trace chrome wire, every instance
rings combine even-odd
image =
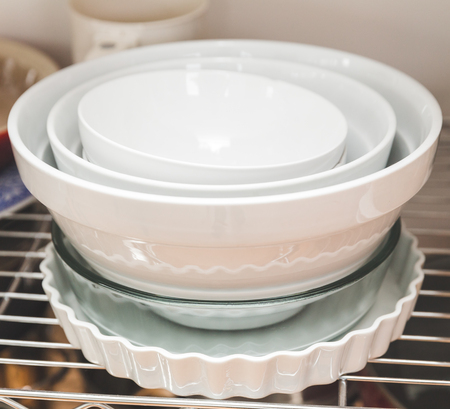
[[[338,409],[339,406],[296,405],[281,403],[273,403],[245,401],[241,401],[183,398],[153,397],[114,395],[83,393],[61,392],[30,390],[4,389],[0,389],[0,396],[12,398],[31,398],[41,400],[48,400],[78,402],[83,402],[91,404],[99,403],[108,405],[111,404],[166,407],[175,408],[188,408],[217,409],[221,408],[238,409],[304,409],[319,408]]]

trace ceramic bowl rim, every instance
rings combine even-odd
[[[168,204],[188,206],[208,206],[213,207],[236,206],[249,206],[280,203],[288,203],[296,201],[321,198],[327,195],[356,189],[375,181],[388,177],[415,161],[426,153],[437,141],[442,125],[442,112],[434,96],[421,84],[406,74],[382,63],[350,53],[339,51],[341,57],[347,56],[360,62],[387,69],[403,82],[408,84],[412,89],[425,96],[428,101],[432,119],[430,129],[422,142],[411,154],[388,167],[372,174],[355,180],[332,186],[308,191],[268,196],[229,198],[198,198],[167,196],[127,191],[86,181],[60,171],[37,157],[28,147],[22,139],[19,129],[19,119],[22,115],[23,106],[27,104],[28,96],[38,93],[56,78],[67,75],[75,71],[81,66],[85,68],[91,65],[95,65],[98,59],[68,67],[40,81],[23,94],[12,108],[8,121],[8,128],[14,151],[21,156],[26,162],[49,176],[68,184],[88,191],[135,201],[139,203],[149,203]],[[195,46],[200,43],[218,47],[223,40],[204,40],[197,41],[150,46],[155,53],[160,49],[167,50],[178,47],[180,43],[186,46]],[[231,45],[247,44],[258,45],[268,44],[273,46],[278,44],[295,46],[300,44],[274,41],[252,40],[230,40],[224,44]],[[128,57],[132,61],[134,53],[141,53],[145,46],[120,53],[120,58]],[[328,48],[305,45],[299,46],[336,54],[337,50]],[[112,54],[101,59],[103,64],[115,59],[119,54]]]

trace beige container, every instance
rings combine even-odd
[[[209,0],[70,0],[70,7],[72,34],[72,58],[74,62],[81,62],[138,46],[177,41],[197,39],[204,37],[204,24],[203,17],[209,5]]]

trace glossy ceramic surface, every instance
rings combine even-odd
[[[388,158],[395,131],[395,116],[389,104],[373,90],[347,77],[306,65],[277,61],[234,58],[210,58],[208,59],[178,59],[144,64],[117,71],[79,86],[60,99],[51,110],[48,120],[48,134],[59,167],[62,171],[86,180],[112,187],[140,192],[174,196],[197,197],[236,197],[269,195],[296,192],[337,184],[373,173],[384,168]],[[83,95],[93,87],[100,84],[104,81],[134,72],[167,69],[180,68],[196,70],[205,69],[217,69],[252,73],[266,75],[275,80],[281,80],[307,88],[333,102],[345,115],[349,128],[347,136],[347,163],[339,169],[335,169],[304,177],[274,182],[243,185],[198,185],[163,182],[122,174],[79,160],[80,140],[77,122],[77,105]]]
[[[200,394],[212,398],[223,399],[235,396],[243,396],[254,399],[261,398],[272,393],[295,393],[313,385],[335,382],[342,374],[361,370],[369,360],[384,355],[391,341],[400,336],[413,309],[424,277],[421,267],[425,258],[417,249],[417,242],[408,232],[404,231],[374,305],[355,326],[345,329],[340,321],[342,316],[335,317],[336,309],[341,308],[333,302],[327,305],[326,299],[307,307],[299,314],[279,324],[260,329],[244,331],[211,331],[197,330],[172,323],[155,315],[148,315],[145,324],[139,326],[137,332],[127,332],[127,338],[114,334],[114,330],[98,327],[89,320],[81,309],[67,281],[61,279],[60,268],[51,247],[47,248],[48,256],[40,266],[45,275],[43,286],[54,311],[70,342],[81,349],[87,359],[104,367],[114,376],[130,378],[145,388],[164,388],[178,395]],[[109,323],[116,324],[120,321],[114,317]]]
[[[347,53],[310,46],[259,41],[205,41],[144,47],[70,67],[35,85],[20,98],[11,111],[8,125],[13,148],[22,178],[32,194],[48,207],[60,226],[83,257],[126,275],[139,270],[142,275],[150,274],[154,266],[181,266],[177,271],[184,271],[192,264],[207,274],[215,267],[232,273],[246,266],[266,267],[278,262],[288,265],[303,257],[312,258],[324,253],[335,253],[341,248],[367,242],[374,244],[372,238],[377,237],[375,247],[398,217],[403,204],[415,195],[429,177],[442,123],[441,111],[435,99],[425,88],[403,73],[379,63]],[[373,174],[345,183],[315,190],[281,195],[240,198],[181,198],[124,191],[88,182],[62,172],[41,159],[47,146],[46,119],[51,108],[65,93],[84,82],[114,70],[141,63],[193,55],[198,56],[238,56],[286,59],[329,68],[355,78],[372,87],[386,98],[396,112],[399,138],[394,141],[400,152],[413,152],[408,155],[392,157],[392,165]]]
[[[192,327],[213,330],[238,330],[256,328],[271,325],[284,320],[298,313],[307,305],[329,297],[335,300],[345,300],[345,311],[339,310],[339,314],[345,316],[347,321],[341,321],[344,326],[359,319],[372,305],[389,266],[392,253],[399,240],[401,228],[398,220],[382,245],[377,249],[368,262],[351,274],[337,281],[330,282],[323,286],[287,297],[272,298],[250,301],[202,301],[163,297],[121,285],[102,277],[86,263],[73,247],[56,224],[53,224],[52,235],[54,246],[64,266],[62,274],[68,278],[84,312],[102,327],[108,327],[110,318],[103,315],[104,310],[120,318],[121,323],[128,323],[131,317],[135,317],[135,323],[143,323],[147,314],[155,313],[180,324]],[[125,309],[127,317],[123,316]],[[129,333],[125,330],[122,335]]]
[[[78,105],[79,128],[83,146],[92,162],[108,169],[135,176],[173,182],[207,184],[238,184],[267,182],[308,175],[331,169],[336,165],[344,150],[347,132],[347,124],[344,116],[331,102],[311,91],[288,83],[250,74],[218,70],[166,70],[136,73],[107,81],[84,94]]]

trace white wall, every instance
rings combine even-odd
[[[211,35],[215,37],[256,38],[301,42],[341,49],[373,58],[393,66],[409,74],[421,82],[431,90],[440,102],[446,115],[450,115],[450,0],[245,0],[215,0],[209,18]]]
[[[25,42],[38,48],[46,52],[58,61],[62,66],[70,64],[70,29],[69,24],[67,0],[0,0],[0,36]]]
[[[436,95],[446,115],[450,115],[450,1],[446,0],[218,0],[213,0],[208,16],[209,38],[255,38],[302,42],[341,49],[374,58],[401,69],[420,81]],[[70,64],[70,37],[67,0],[0,0],[0,36],[24,41],[46,51],[63,65]]]

